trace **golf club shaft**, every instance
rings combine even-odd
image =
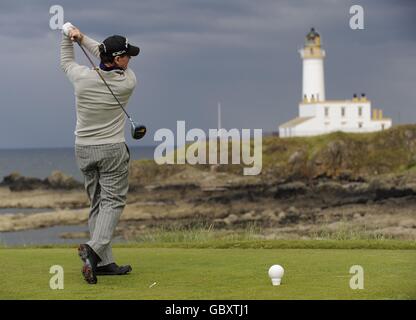
[[[111,88],[106,81],[100,72],[98,68],[99,67],[96,67],[94,63],[91,59],[88,54],[83,47],[78,39],[76,39],[76,41],[82,50],[93,67],[94,69],[102,80],[119,105],[130,121],[130,122],[134,122],[133,121],[120,102],[116,96],[113,92]]]

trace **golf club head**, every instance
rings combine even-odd
[[[147,130],[146,127],[135,122],[131,122],[131,132],[132,138],[138,140],[144,137],[145,135]]]

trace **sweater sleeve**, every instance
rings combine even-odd
[[[95,40],[85,35],[84,34],[82,41],[82,45],[84,45],[87,50],[93,55],[97,58],[100,58],[99,45],[99,43]]]
[[[72,83],[73,82],[75,81],[77,75],[84,67],[75,62],[75,57],[74,53],[73,42],[67,36],[63,35],[61,43],[61,51],[60,64],[61,68],[66,74]]]

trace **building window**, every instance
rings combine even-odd
[[[341,110],[341,116],[344,117],[345,117],[345,107],[342,107]]]
[[[362,117],[362,110],[363,108],[362,107],[358,107],[358,116],[361,117]]]
[[[342,125],[344,126],[348,123],[346,121],[342,121],[341,124]]]
[[[359,128],[362,128],[363,127],[363,123],[361,122],[359,122],[358,125]]]
[[[325,107],[325,117],[328,117],[329,115],[329,107]]]

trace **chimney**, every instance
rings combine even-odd
[[[378,110],[377,109],[373,109],[372,116],[372,120],[376,120],[377,119],[378,111],[377,113]]]
[[[359,100],[363,101],[366,101],[367,99],[365,93],[362,93],[361,95],[361,99]]]
[[[353,94],[353,101],[358,101],[358,99],[357,94]]]

